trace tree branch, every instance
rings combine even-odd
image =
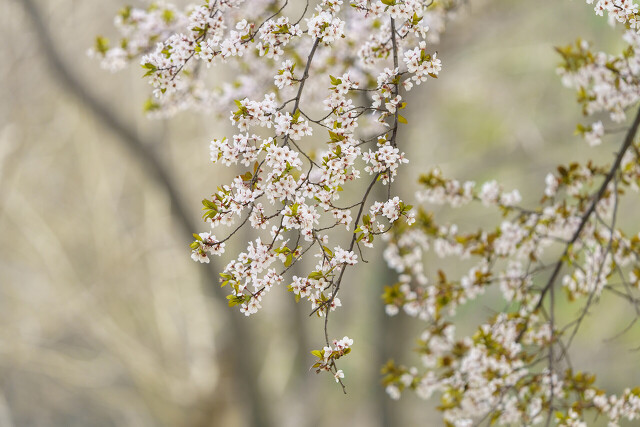
[[[609,184],[613,179],[619,168],[623,157],[627,150],[631,147],[638,130],[640,123],[640,109],[639,107],[633,122],[626,135],[623,143],[619,151],[611,168],[606,176],[587,211],[583,214],[579,225],[566,246],[565,249],[557,262],[551,275],[541,292],[540,298],[534,310],[534,312],[542,306],[545,296],[554,284],[558,276],[571,247],[578,239],[582,231],[588,222],[592,214],[594,213],[598,203],[603,197]],[[517,338],[519,342],[526,329],[526,326]]]

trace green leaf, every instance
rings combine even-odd
[[[328,131],[331,139],[331,142],[337,142],[342,141],[345,139],[344,135],[340,135],[330,130]]]
[[[229,301],[228,302],[228,306],[231,307],[241,304],[245,302],[251,298],[249,295],[243,295],[237,296],[233,295],[229,295],[226,297]]]
[[[109,49],[109,40],[106,38],[101,36],[97,36],[95,42],[95,48],[100,54],[104,55]]]
[[[325,276],[320,272],[316,271],[314,271],[308,275],[308,278],[311,279],[318,280]]]
[[[160,105],[154,102],[152,98],[148,98],[145,102],[143,106],[143,110],[145,113],[156,110],[160,108]],[[145,74],[145,76],[150,74],[153,72],[151,71],[150,71]]]
[[[404,124],[408,124],[407,120],[402,115],[398,115],[398,122]]]
[[[132,8],[131,6],[126,6],[118,12],[119,16],[125,21],[130,17],[130,15]]]
[[[154,73],[157,71],[157,67],[155,65],[148,62],[142,65],[142,67],[147,70],[148,70],[144,75],[143,77],[145,77]]]
[[[162,14],[162,16],[163,20],[167,23],[169,23],[173,20],[174,16],[174,12],[168,9],[165,9]]]

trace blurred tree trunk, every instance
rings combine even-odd
[[[175,181],[159,157],[150,147],[123,119],[119,117],[78,78],[61,56],[52,36],[34,0],[22,0],[22,4],[33,25],[43,55],[54,75],[68,92],[75,96],[105,127],[118,136],[123,145],[143,168],[154,182],[164,191],[170,200],[173,214],[185,242],[190,240],[191,233],[198,229],[190,210],[182,199],[180,189],[176,186]],[[223,359],[231,365],[221,370],[231,372],[236,398],[232,400],[241,406],[240,411],[251,425],[257,427],[267,427],[271,425],[264,400],[260,393],[256,378],[256,364],[253,358],[255,352],[244,323],[240,321],[239,316],[226,314],[225,318],[226,328],[228,332],[222,352],[227,354]],[[223,293],[218,285],[217,278],[220,267],[212,261],[208,266],[207,274],[203,274],[203,285],[208,292],[212,288],[217,296],[223,298]],[[201,425],[217,425],[216,414],[211,413],[201,421]],[[213,408],[218,407],[207,400],[201,403],[203,408]],[[215,389],[214,394],[226,394],[219,389]]]

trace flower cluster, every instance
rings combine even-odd
[[[468,426],[487,420],[500,425],[533,425],[554,422],[563,426],[585,426],[589,416],[605,416],[611,426],[640,419],[640,390],[627,389],[617,396],[595,387],[596,376],[574,370],[567,359],[569,348],[591,306],[606,292],[637,309],[640,271],[640,233],[630,235],[616,224],[621,196],[637,191],[640,180],[639,144],[634,142],[640,121],[638,112],[611,166],[571,163],[546,176],[544,194],[537,208],[520,208],[521,198],[517,191],[507,192],[493,180],[482,185],[445,178],[438,168],[421,177],[422,190],[415,196],[422,202],[456,208],[476,203],[499,210],[503,217],[496,227],[464,232],[455,224],[437,224],[433,214],[422,208],[417,212],[413,226],[402,221],[394,223],[384,255],[390,267],[398,272],[398,282],[386,288],[383,298],[389,316],[403,312],[427,323],[418,348],[423,367],[406,367],[390,362],[384,367],[386,391],[397,400],[407,388],[426,399],[439,393],[444,420],[451,426]],[[630,47],[620,56],[592,53],[584,42],[558,50],[565,62],[560,71],[564,84],[577,90],[586,115],[607,111],[613,121],[620,122],[627,116],[624,111],[640,102],[635,53],[639,36],[628,30],[623,37]],[[473,334],[457,338],[454,320],[458,307],[477,299],[495,285],[508,307],[487,319]],[[431,278],[423,261],[424,254],[431,250],[439,257],[456,257],[465,270],[452,276],[441,270]],[[619,22],[631,21],[638,7],[630,2],[599,1],[595,11],[606,11]],[[556,302],[563,297],[578,307],[578,317],[563,325],[556,315]],[[577,127],[590,145],[600,144],[606,128],[599,120],[588,127]]]
[[[300,37],[302,34],[302,30],[298,24],[291,24],[288,17],[282,16],[276,20],[270,19],[266,21],[261,27],[259,31],[259,37],[261,41],[256,46],[260,56],[265,56],[268,58],[278,58],[284,54],[284,49],[294,37]]]
[[[147,109],[165,115],[187,108],[209,106],[221,112],[226,105],[231,124],[237,129],[233,136],[211,139],[210,158],[213,163],[244,168],[236,177],[203,200],[203,217],[221,239],[208,232],[196,235],[191,247],[193,260],[209,263],[209,256],[223,254],[226,241],[244,226],[253,228],[259,236],[225,266],[220,283],[229,289],[229,306],[237,306],[247,317],[259,311],[268,292],[282,284],[299,300],[308,301],[311,312],[323,318],[342,305],[338,294],[347,268],[357,264],[362,246],[369,247],[398,220],[413,221],[411,207],[392,194],[392,185],[401,166],[409,161],[400,148],[401,125],[407,121],[399,112],[407,106],[401,93],[439,73],[442,65],[429,45],[430,28],[425,22],[444,22],[446,15],[455,10],[458,2],[405,1],[401,2],[358,1],[345,8],[342,0],[324,0],[305,9],[303,16],[289,16],[287,3],[255,8],[247,15],[240,0],[211,0],[203,5],[188,7],[183,11],[171,6],[162,26],[156,18],[158,7],[130,11],[136,18],[124,29],[120,26],[124,38],[140,40],[137,48],[126,54],[128,61],[138,56],[154,92]],[[237,71],[234,82],[220,87],[206,87],[201,65],[232,65]],[[345,374],[335,367],[335,359],[347,353],[350,344],[326,342],[333,349],[319,370],[331,370],[338,381]],[[291,267],[305,256],[317,259],[314,270],[305,275],[289,275]],[[354,203],[341,203],[340,196],[348,185],[352,192],[362,188],[362,197]],[[368,198],[376,185],[386,186],[389,199],[372,203]],[[107,62],[112,50],[105,43],[95,52]],[[146,20],[157,24],[153,27],[135,24]]]
[[[306,20],[309,35],[320,41],[326,46],[327,46],[344,36],[344,30],[345,22],[335,15],[339,11],[339,7],[335,3],[331,5],[330,10],[323,10],[322,5],[317,7],[317,13],[312,16],[312,18]]]
[[[405,63],[409,72],[415,74],[410,78],[418,84],[427,80],[428,76],[436,78],[441,68],[441,62],[437,57],[436,52],[432,55],[428,54],[426,50],[426,42],[421,42],[419,46],[411,50],[405,51],[403,60]],[[405,88],[410,88],[410,81],[406,81]]]
[[[638,5],[633,2],[633,0],[599,0],[595,3],[594,10],[598,16],[602,16],[606,13],[610,19],[621,23],[625,23],[628,21],[637,19],[638,9]],[[595,0],[587,0],[587,4],[593,4]]]
[[[582,106],[584,115],[590,115],[600,112],[608,112],[611,120],[616,123],[622,123],[626,118],[626,110],[636,104],[640,99],[640,82],[636,74],[640,68],[640,57],[636,53],[640,48],[640,35],[636,31],[626,30],[623,36],[626,47],[620,55],[612,55],[602,52],[595,52],[591,50],[590,44],[581,39],[573,45],[557,48],[563,59],[563,63],[558,70],[564,85],[577,91],[579,101]],[[578,125],[577,133],[583,135],[587,143],[592,146],[600,144],[605,133],[603,122],[599,120],[588,126]]]
[[[170,4],[152,5],[145,10],[128,6],[121,10],[114,20],[115,25],[123,36],[118,46],[111,46],[109,40],[103,37],[97,37],[95,46],[88,51],[90,56],[100,58],[102,67],[111,71],[118,71],[124,68],[134,58],[151,50],[155,45],[154,40],[165,40],[178,31],[188,25],[186,15]]]
[[[455,225],[437,225],[432,214],[420,209],[413,226],[397,222],[385,255],[388,265],[399,273],[398,283],[386,288],[383,298],[389,316],[402,312],[426,322],[428,326],[420,338],[423,369],[402,367],[391,363],[385,367],[387,391],[392,398],[399,398],[403,390],[411,389],[425,399],[439,392],[445,420],[453,425],[468,425],[486,416],[494,417],[499,424],[508,425],[519,422],[531,425],[543,422],[551,406],[558,412],[558,422],[571,426],[571,420],[582,422],[584,413],[574,410],[578,402],[585,401],[583,385],[567,372],[557,371],[563,353],[554,355],[575,332],[555,324],[546,309],[545,298],[553,298],[556,276],[570,301],[582,302],[586,311],[592,300],[606,291],[634,304],[632,289],[638,289],[637,269],[640,234],[629,237],[606,221],[615,224],[616,204],[621,191],[616,185],[631,187],[640,180],[637,158],[629,148],[620,158],[620,168],[607,169],[574,164],[559,168],[558,175],[550,175],[546,181],[554,184],[538,210],[528,210],[515,205],[520,199],[493,182],[486,183],[477,190],[474,183],[446,179],[438,169],[421,178],[425,189],[418,195],[427,202],[458,207],[471,203],[480,203],[498,208],[506,218],[495,229],[463,232]],[[455,339],[455,327],[451,320],[459,306],[476,299],[493,285],[497,286],[503,298],[512,309],[491,318],[473,335]],[[441,270],[434,279],[428,278],[422,259],[424,253],[432,250],[440,257],[457,257],[472,265],[454,280]],[[580,408],[595,408],[615,422],[623,417],[631,421],[640,415],[636,407],[614,397],[610,399],[625,408],[625,414],[595,403],[595,397],[604,395],[602,390],[590,389],[591,399]],[[562,258],[549,264],[549,256],[559,244],[564,250]],[[605,181],[594,193],[594,178],[603,177]],[[606,180],[610,170],[615,170],[616,179],[611,185]],[[544,276],[546,285],[541,288],[533,284]],[[615,281],[622,281],[628,289],[620,292]],[[564,274],[558,274],[565,262],[569,268]],[[632,393],[628,390],[626,400],[635,401]]]
[[[310,353],[319,358],[312,366],[312,368],[316,369],[316,372],[329,371],[333,372],[336,382],[340,382],[344,375],[343,371],[336,368],[336,362],[339,358],[348,354],[351,352],[351,347],[353,344],[353,340],[346,336],[340,340],[333,340],[331,345],[327,345],[321,350],[315,350]]]
[[[398,282],[386,288],[383,297],[388,315],[405,313],[427,324],[418,344],[423,367],[406,367],[390,363],[384,368],[386,391],[395,399],[409,388],[425,399],[439,393],[444,420],[450,425],[467,426],[484,419],[503,425],[549,423],[553,417],[562,426],[584,425],[587,412],[606,416],[611,425],[640,418],[640,391],[629,389],[616,396],[595,387],[595,376],[563,367],[568,349],[591,305],[606,292],[638,308],[640,281],[640,234],[630,234],[617,225],[618,202],[624,194],[640,190],[640,146],[633,143],[640,121],[638,114],[611,166],[571,163],[546,176],[542,201],[532,208],[524,208],[518,190],[506,191],[495,180],[478,185],[447,178],[436,168],[421,177],[417,201],[453,208],[476,205],[498,211],[502,217],[493,228],[464,230],[456,224],[440,224],[426,208],[415,209],[393,194],[392,186],[406,158],[402,144],[406,92],[438,76],[443,66],[432,45],[463,1],[385,0],[350,0],[320,0],[306,6],[301,16],[290,13],[288,2],[256,0],[247,8],[242,0],[213,0],[181,11],[170,5],[124,10],[115,21],[123,36],[119,48],[100,37],[92,52],[106,68],[117,70],[130,61],[140,61],[153,88],[147,111],[168,115],[190,107],[227,113],[235,134],[210,141],[211,162],[242,168],[240,173],[203,200],[204,219],[214,231],[194,234],[191,258],[202,263],[225,252],[225,243],[243,227],[251,227],[257,236],[220,273],[221,285],[229,289],[228,303],[248,316],[258,313],[271,289],[283,287],[309,305],[310,312],[324,319],[326,346],[313,352],[316,372],[328,371],[341,385],[344,374],[335,361],[350,353],[353,341],[347,337],[329,342],[327,328],[330,313],[342,306],[339,294],[346,272],[362,258],[362,249],[386,240],[385,260],[398,274]],[[639,7],[631,0],[597,0],[594,11],[626,26],[624,52],[616,56],[594,51],[584,42],[558,49],[564,62],[558,70],[565,85],[576,90],[585,115],[606,111],[613,122],[622,123],[629,109],[640,102]],[[494,286],[508,307],[484,320],[473,333],[458,338],[453,320],[459,307],[480,297]],[[567,325],[555,317],[556,291],[581,308],[579,317]],[[202,64],[234,67],[234,78],[215,87],[205,79]],[[440,258],[456,258],[456,272],[429,272],[422,258],[429,250]],[[606,133],[604,123],[577,126],[589,145],[599,145]],[[315,259],[313,271],[292,275],[291,267],[305,257]],[[370,200],[375,186],[384,186],[388,196],[378,202]],[[342,191],[360,195],[348,204],[341,200]]]
[[[310,68],[324,75],[343,70],[356,62],[362,63],[363,67],[357,67],[359,77],[375,77],[394,49],[401,59],[406,50],[425,49],[426,45],[420,41],[437,42],[448,18],[455,16],[463,0],[449,0],[445,2],[405,1],[388,5],[380,1],[361,0],[348,2],[346,6],[343,1],[322,1],[305,9],[305,15],[295,18],[287,14],[287,3],[271,0],[252,0],[250,7],[244,0],[209,0],[205,4],[189,5],[182,9],[165,2],[151,2],[147,8],[126,7],[116,16],[115,25],[122,37],[116,44],[104,37],[98,37],[89,55],[99,58],[103,67],[112,71],[122,70],[128,63],[140,61],[150,77],[149,82],[155,87],[154,96],[145,103],[145,110],[154,117],[171,115],[186,109],[223,113],[234,99],[258,98],[273,81],[268,76],[280,75],[275,82],[277,87],[291,86],[295,80],[292,75],[296,62],[293,58],[301,58],[310,47],[311,40],[317,39],[326,50],[317,54],[318,59]],[[202,62],[207,66],[229,64],[234,76],[213,86],[205,80],[206,74],[199,69]],[[314,85],[306,89],[309,99],[321,96],[320,86]],[[394,30],[397,36],[394,48],[391,37],[391,19],[395,21]],[[433,68],[435,76],[440,66],[434,54]],[[271,60],[287,56],[283,64]]]
[[[225,243],[217,241],[216,236],[206,232],[198,234],[194,234],[195,240],[191,245],[192,253],[191,258],[195,261],[207,263],[209,262],[208,254],[215,255],[220,255],[224,253]]]

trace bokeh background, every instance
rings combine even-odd
[[[0,275],[0,426],[439,426],[435,402],[425,402],[408,393],[398,402],[388,399],[380,384],[380,367],[389,357],[404,363],[417,362],[411,352],[421,325],[410,319],[385,317],[380,297],[383,286],[394,281],[377,251],[367,252],[370,262],[347,274],[342,311],[333,318],[332,335],[347,334],[355,340],[354,351],[345,362],[347,395],[327,376],[316,376],[309,351],[323,342],[322,324],[284,292],[273,291],[262,312],[249,319],[227,307],[215,277],[224,259],[207,266],[194,263],[189,256],[190,233],[206,229],[200,221],[200,201],[231,173],[209,164],[208,140],[228,134],[228,120],[186,112],[170,120],[147,120],[141,110],[149,89],[138,68],[110,75],[85,55],[96,35],[115,35],[111,20],[124,3],[119,1],[39,0],[0,0]],[[616,49],[620,35],[580,0],[520,2],[505,0],[471,0],[466,12],[450,25],[437,49],[444,66],[441,76],[411,92],[402,145],[411,160],[396,188],[410,200],[419,174],[438,164],[450,176],[480,181],[498,178],[507,188],[519,188],[528,203],[540,197],[544,176],[560,162],[589,157],[608,162],[618,143],[615,135],[598,149],[588,149],[572,132],[582,118],[573,93],[563,88],[554,71],[560,60],[552,48],[583,37],[602,49]],[[638,352],[630,352],[635,336],[604,343],[632,316],[605,300],[583,327],[584,333],[574,347],[574,363],[601,374],[600,382],[615,389],[640,381]],[[449,211],[444,218],[472,228],[500,221],[493,211]],[[479,301],[461,312],[461,329],[488,313],[490,302]],[[437,259],[428,259],[431,270],[456,267]],[[638,217],[629,211],[627,224]]]

